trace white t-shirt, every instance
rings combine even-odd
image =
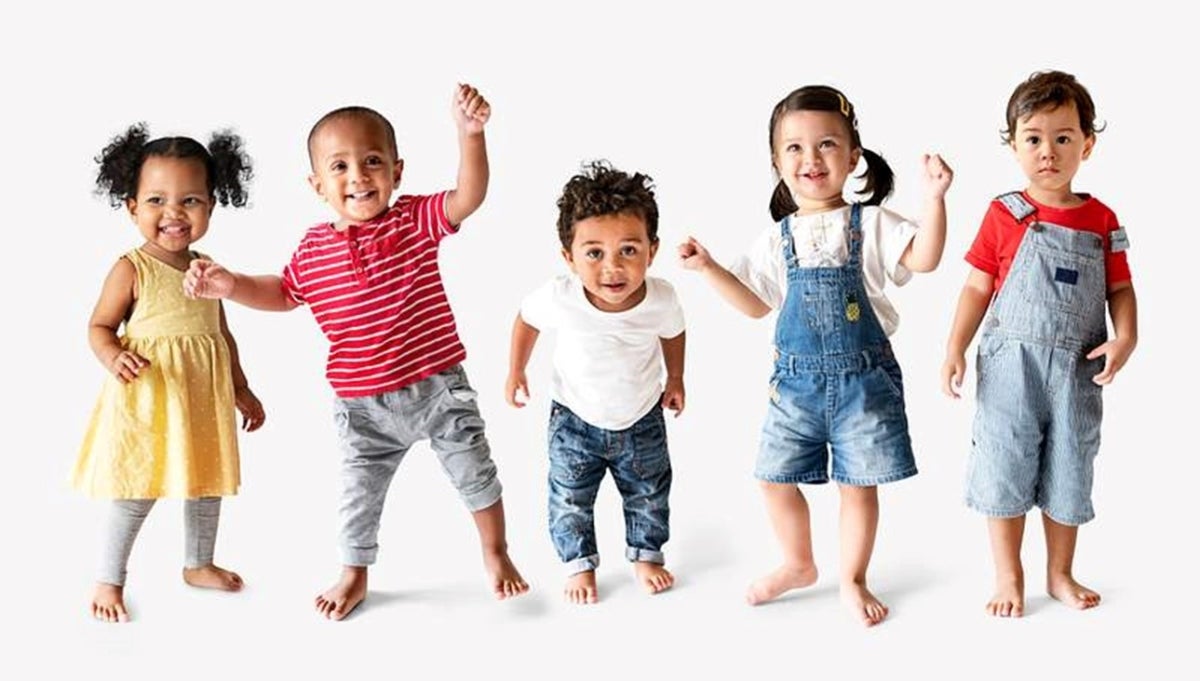
[[[685,328],[682,309],[672,286],[663,279],[646,277],[646,296],[637,306],[622,312],[603,312],[587,301],[582,282],[572,274],[558,276],[528,295],[521,304],[521,320],[542,332],[553,330],[558,332],[553,362],[554,369],[551,397],[592,425],[611,430],[621,430],[629,427],[648,412],[661,399],[664,371],[660,340],[677,337]]]
[[[886,278],[898,286],[905,284],[912,274],[899,262],[919,227],[899,215],[878,206],[863,206],[861,210],[861,229],[863,237],[862,264],[865,288],[873,311],[888,337],[893,334],[899,323],[898,312],[883,293]],[[850,207],[846,206],[830,211],[802,216],[792,215],[790,221],[796,255],[800,267],[837,267],[845,263],[849,256],[847,237]],[[783,243],[779,224],[772,224],[762,232],[747,252],[732,264],[730,271],[774,310],[782,306],[787,288],[787,268],[783,256]]]

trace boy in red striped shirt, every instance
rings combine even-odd
[[[474,87],[459,84],[452,106],[459,137],[460,161],[456,189],[426,196],[402,195],[392,204],[403,170],[391,124],[381,114],[364,107],[346,107],[328,113],[314,125],[308,137],[312,188],[336,211],[339,220],[309,228],[282,275],[252,276],[231,272],[212,262],[194,260],[184,283],[189,295],[230,299],[256,309],[286,311],[307,303],[331,345],[325,373],[337,396],[334,414],[343,451],[340,543],[344,567],[338,583],[315,598],[318,612],[330,619],[341,620],[367,596],[367,568],[375,562],[380,515],[393,473],[412,444],[426,438],[475,519],[495,595],[502,599],[522,594],[529,588],[508,557],[501,490],[475,398],[461,364],[465,356],[438,271],[437,245],[479,207],[485,196],[489,173],[483,129],[490,115],[490,105]]]

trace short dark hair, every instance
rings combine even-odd
[[[307,147],[311,165],[313,164],[312,149],[314,140],[318,132],[326,125],[336,120],[347,119],[376,122],[383,128],[394,160],[399,157],[394,127],[387,118],[373,109],[358,105],[338,108],[325,114],[311,128],[307,138]]]
[[[1070,74],[1054,70],[1037,72],[1018,85],[1010,97],[1006,110],[1006,129],[1001,132],[1004,144],[1009,144],[1014,140],[1018,122],[1043,109],[1053,109],[1070,102],[1074,103],[1079,114],[1081,131],[1089,137],[1104,129],[1103,125],[1097,127],[1095,123],[1095,108],[1094,103],[1087,89]]]
[[[650,243],[657,243],[658,210],[651,177],[642,173],[630,174],[613,168],[607,160],[596,160],[584,164],[581,172],[571,177],[565,185],[558,201],[559,215],[557,225],[559,237],[564,249],[571,249],[576,223],[591,217],[619,214],[631,214],[641,218],[645,224]]]
[[[244,150],[242,139],[230,130],[214,132],[207,147],[191,137],[175,136],[150,139],[147,125],[143,122],[131,125],[125,132],[113,138],[95,159],[99,166],[96,182],[96,194],[107,196],[112,207],[118,207],[128,200],[136,197],[141,170],[147,158],[158,157],[194,159],[204,165],[209,196],[222,205],[244,206],[248,198],[247,186],[253,175],[251,160]]]

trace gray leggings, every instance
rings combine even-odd
[[[98,582],[120,586],[125,582],[127,564],[136,537],[156,500],[152,499],[134,499],[130,500],[114,500],[110,510]],[[195,499],[187,499],[184,503],[185,539],[185,568],[205,567],[212,564],[220,511],[221,497],[204,497]]]

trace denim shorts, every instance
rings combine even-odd
[[[770,399],[754,473],[759,480],[778,483],[824,483],[830,480],[853,486],[873,486],[906,478],[917,474],[906,418],[900,367],[889,351],[883,356],[863,357],[861,362],[844,363],[837,371],[817,370],[778,360],[770,384]],[[832,474],[829,463],[832,455]]]
[[[979,344],[977,364],[977,409],[973,426],[971,454],[968,461],[965,501],[970,508],[992,517],[1014,517],[1023,515],[1035,505],[1056,522],[1079,526],[1095,517],[1091,499],[1094,459],[1099,450],[1102,409],[1102,389],[1090,379],[1103,368],[1104,359],[1086,360],[1084,348],[1069,348],[1036,343],[999,333],[984,335]]]

